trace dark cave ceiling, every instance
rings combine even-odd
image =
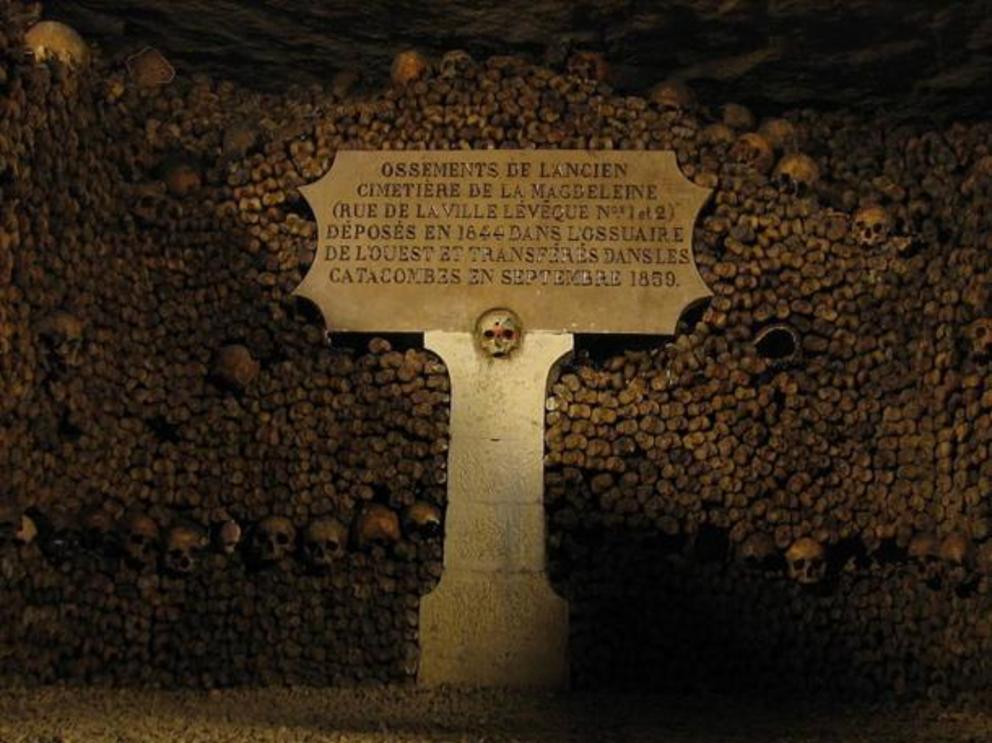
[[[329,81],[338,70],[359,71],[370,88],[384,82],[394,52],[412,46],[434,56],[450,48],[465,48],[478,58],[509,52],[557,66],[573,49],[591,49],[606,53],[617,88],[639,93],[661,79],[673,77],[689,83],[708,104],[737,100],[769,113],[797,107],[880,109],[897,115],[947,118],[988,116],[992,72],[992,0],[601,0],[594,2],[547,0],[389,2],[385,0],[316,0],[311,2],[206,0],[139,2],[132,0],[54,0],[45,4],[45,17],[67,21],[114,56],[123,56],[149,44],[161,50],[182,73],[203,72],[263,89],[274,89],[292,82]]]

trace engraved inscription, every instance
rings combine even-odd
[[[331,330],[378,331],[466,330],[484,310],[498,305],[515,309],[528,329],[567,332],[618,332],[671,333],[680,312],[693,301],[710,295],[695,267],[691,244],[694,221],[710,192],[683,178],[672,152],[528,150],[444,152],[346,151],[337,154],[333,168],[319,181],[302,189],[317,218],[319,241],[313,265],[297,292],[318,304]]]

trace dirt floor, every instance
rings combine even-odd
[[[494,691],[427,691],[410,687],[319,690],[311,689],[278,689],[196,692],[173,692],[63,688],[4,691],[0,697],[0,742],[11,743],[25,741],[50,743],[160,741],[332,741],[338,743],[406,743],[416,741],[458,741],[484,743],[536,741],[553,743],[629,741],[639,743],[832,743],[881,742],[936,743],[943,741],[992,743],[992,710],[988,704],[974,704],[967,710],[926,705],[881,709],[797,708],[790,705],[744,704],[716,697],[683,699],[592,694],[563,695]]]

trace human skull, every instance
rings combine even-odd
[[[925,563],[936,562],[939,558],[939,543],[934,535],[930,534],[917,534],[910,540],[907,551],[910,558],[921,563]]]
[[[400,523],[397,514],[391,509],[384,505],[372,503],[363,508],[355,524],[354,531],[355,543],[358,548],[362,549],[374,546],[387,547],[399,541],[401,537]]]
[[[340,558],[345,554],[348,540],[348,531],[346,526],[336,519],[328,517],[314,520],[306,527],[303,537],[303,556],[312,567],[319,570],[327,569],[334,561]]]
[[[816,162],[810,157],[801,153],[790,153],[783,156],[775,167],[773,174],[780,185],[789,192],[801,196],[805,195],[814,187],[820,176],[820,171]]]
[[[244,346],[237,343],[221,347],[215,356],[212,368],[212,374],[225,385],[232,388],[241,390],[249,386],[258,375],[260,368],[259,362],[254,359],[249,350]]]
[[[201,531],[191,526],[174,526],[168,532],[166,538],[163,559],[164,568],[171,573],[178,575],[186,575],[192,573],[196,566],[200,553],[207,544],[207,539]]]
[[[160,181],[149,182],[137,184],[128,189],[128,199],[131,205],[130,212],[141,222],[145,224],[155,224],[167,207],[166,193],[168,188],[165,183]]]
[[[580,50],[572,54],[566,61],[566,69],[569,74],[582,78],[599,82],[605,81],[609,76],[609,66],[604,55],[600,53],[588,50]]]
[[[256,525],[252,538],[252,552],[257,559],[264,563],[272,563],[281,561],[287,557],[293,548],[296,537],[296,529],[288,518],[280,516],[270,516],[265,518]]]
[[[160,539],[160,531],[156,522],[148,515],[141,513],[132,513],[124,519],[121,540],[125,559],[134,567],[150,566],[155,562]]]
[[[219,549],[225,554],[230,555],[234,553],[241,539],[242,534],[242,530],[238,523],[232,519],[228,519],[221,524],[217,532],[217,541]]]
[[[80,320],[68,312],[60,310],[45,317],[38,325],[38,332],[52,353],[56,363],[63,369],[80,365],[84,334],[84,326]]]
[[[766,174],[772,169],[774,162],[774,151],[766,139],[760,133],[748,132],[738,137],[729,154],[732,159],[736,162],[753,167],[758,173]]]
[[[447,79],[453,79],[461,77],[476,64],[473,59],[465,50],[457,49],[446,52],[441,58],[438,69],[439,77]]]
[[[940,543],[933,534],[917,534],[910,540],[907,551],[909,557],[923,574],[924,578],[928,580],[934,579],[939,575],[941,563],[940,550]]]
[[[80,35],[74,29],[63,23],[45,20],[34,24],[25,34],[24,41],[28,51],[39,64],[51,59],[57,59],[68,66],[83,67],[89,62],[89,49]]]
[[[816,540],[809,537],[802,537],[794,542],[786,552],[786,558],[789,578],[802,585],[813,585],[822,580],[826,572],[825,550],[822,544]]]
[[[776,553],[776,545],[772,536],[763,532],[756,532],[748,536],[740,546],[737,553],[739,561],[749,568],[756,569],[766,567]]]
[[[723,123],[713,123],[704,128],[700,133],[700,138],[703,143],[711,145],[733,145],[736,136],[733,130],[727,125]]]
[[[689,108],[695,103],[695,96],[687,86],[679,81],[673,80],[666,80],[654,85],[649,94],[649,99],[663,109],[670,110],[684,110]]]
[[[441,533],[442,523],[440,510],[434,505],[425,501],[416,501],[406,508],[403,515],[403,524],[405,532],[409,535],[413,534],[427,538],[435,537]]]
[[[421,54],[414,50],[405,50],[396,55],[391,66],[391,79],[394,85],[401,87],[417,80],[426,75],[429,65],[427,59]]]
[[[972,346],[972,351],[975,356],[986,357],[992,355],[992,318],[981,318],[971,323],[968,330]]]
[[[727,103],[722,108],[722,120],[724,124],[732,129],[743,131],[749,131],[754,129],[756,122],[754,114],[746,107],[740,104],[732,103]]]
[[[476,337],[481,348],[485,353],[494,358],[503,358],[507,356],[519,345],[522,328],[519,318],[511,311],[507,309],[492,309],[483,314],[479,319],[476,325]]]
[[[776,152],[790,152],[796,149],[798,141],[797,131],[794,125],[786,119],[778,118],[772,118],[763,122],[757,131]]]
[[[854,216],[854,235],[859,244],[863,247],[872,247],[886,241],[891,228],[891,219],[888,213],[882,206],[872,205],[859,209]]]
[[[139,87],[150,88],[167,84],[175,78],[175,69],[160,52],[152,47],[145,47],[126,59],[126,67],[129,76]]]

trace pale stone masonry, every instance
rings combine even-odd
[[[574,348],[572,334],[525,333],[521,346],[505,359],[483,355],[470,332],[426,332],[425,346],[446,361],[451,383],[451,410],[447,513],[445,531],[444,571],[438,588],[422,599],[420,625],[421,653],[419,682],[428,686],[445,683],[466,685],[566,687],[568,678],[568,604],[550,588],[546,572],[543,494],[543,423],[547,381],[552,367]]]

